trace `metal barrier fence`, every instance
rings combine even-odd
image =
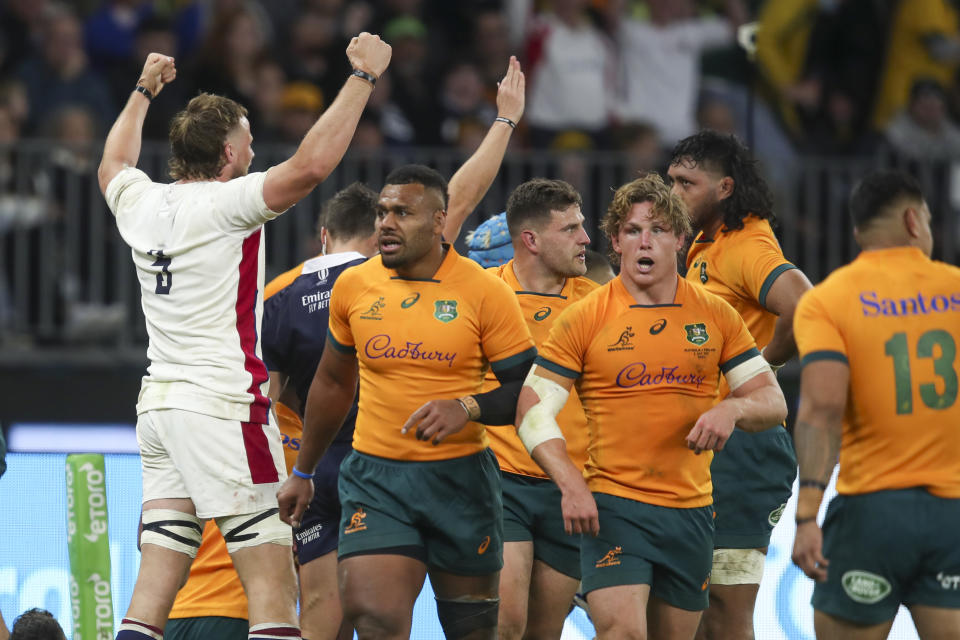
[[[121,239],[95,181],[101,148],[73,147],[49,141],[26,141],[0,151],[0,353],[45,345],[96,345],[99,350],[138,348],[146,338],[135,275],[128,249]],[[800,266],[815,283],[857,253],[846,211],[846,200],[853,183],[871,166],[897,164],[891,155],[853,159],[801,159],[788,177],[778,176],[777,184],[788,185],[777,194],[780,237],[786,256]],[[347,184],[360,180],[378,189],[389,170],[408,161],[430,164],[449,178],[465,158],[457,151],[417,149],[368,155],[348,154],[335,172],[295,209],[266,226],[268,278],[315,254],[314,227],[319,205]],[[584,211],[595,247],[606,247],[596,227],[616,187],[637,174],[629,156],[613,153],[564,153],[521,152],[509,155],[494,185],[464,227],[465,231],[503,209],[509,190],[534,175],[567,179],[584,195]],[[919,177],[934,213],[935,258],[956,264],[960,258],[960,165],[915,163],[904,166]],[[155,179],[166,179],[167,148],[162,145],[144,145],[139,166]],[[260,170],[290,156],[291,147],[258,148],[253,170]]]

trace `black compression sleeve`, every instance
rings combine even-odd
[[[512,425],[515,418],[517,402],[524,381],[534,362],[535,352],[529,357],[508,368],[495,372],[500,386],[490,391],[473,396],[480,409],[480,416],[478,422],[489,425]]]

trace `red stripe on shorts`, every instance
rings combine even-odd
[[[244,240],[242,247],[242,256],[239,268],[239,282],[236,306],[237,328],[244,357],[244,368],[251,375],[252,381],[248,391],[253,397],[250,407],[249,422],[267,424],[270,400],[262,394],[261,385],[268,380],[268,372],[264,362],[256,355],[259,325],[256,310],[260,244],[262,233],[262,227]]]
[[[278,482],[279,478],[277,470],[271,455],[268,441],[263,429],[263,425],[259,423],[243,422],[241,424],[244,444],[248,465],[253,484],[271,483]]]

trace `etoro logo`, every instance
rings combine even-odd
[[[856,602],[864,604],[874,604],[886,597],[892,590],[890,583],[883,577],[870,572],[859,570],[852,570],[845,573],[842,577],[842,586],[847,595]]]

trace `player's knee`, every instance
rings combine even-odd
[[[498,615],[498,637],[502,640],[519,640],[524,637],[527,624],[525,608],[514,604],[501,603]]]
[[[496,629],[498,624],[499,598],[472,600],[457,600],[436,598],[438,617],[446,638],[455,640],[468,637],[475,632],[482,629]]]
[[[169,509],[146,509],[142,515],[142,532],[140,538],[140,545],[151,544],[184,554],[195,559],[201,543],[203,526],[201,521],[196,515]]]
[[[289,525],[282,522],[279,517],[277,507],[253,514],[219,517],[216,521],[226,543],[227,550],[231,555],[241,549],[268,543],[278,544],[288,546],[292,546],[292,531]]]
[[[346,598],[342,604],[344,618],[356,631],[359,637],[379,638],[395,636],[401,630],[405,628],[407,613],[398,609],[393,609],[383,604],[371,606],[367,603],[354,598]]]
[[[762,579],[765,559],[764,553],[757,549],[714,549],[711,582],[711,586],[752,585],[759,585]]]

